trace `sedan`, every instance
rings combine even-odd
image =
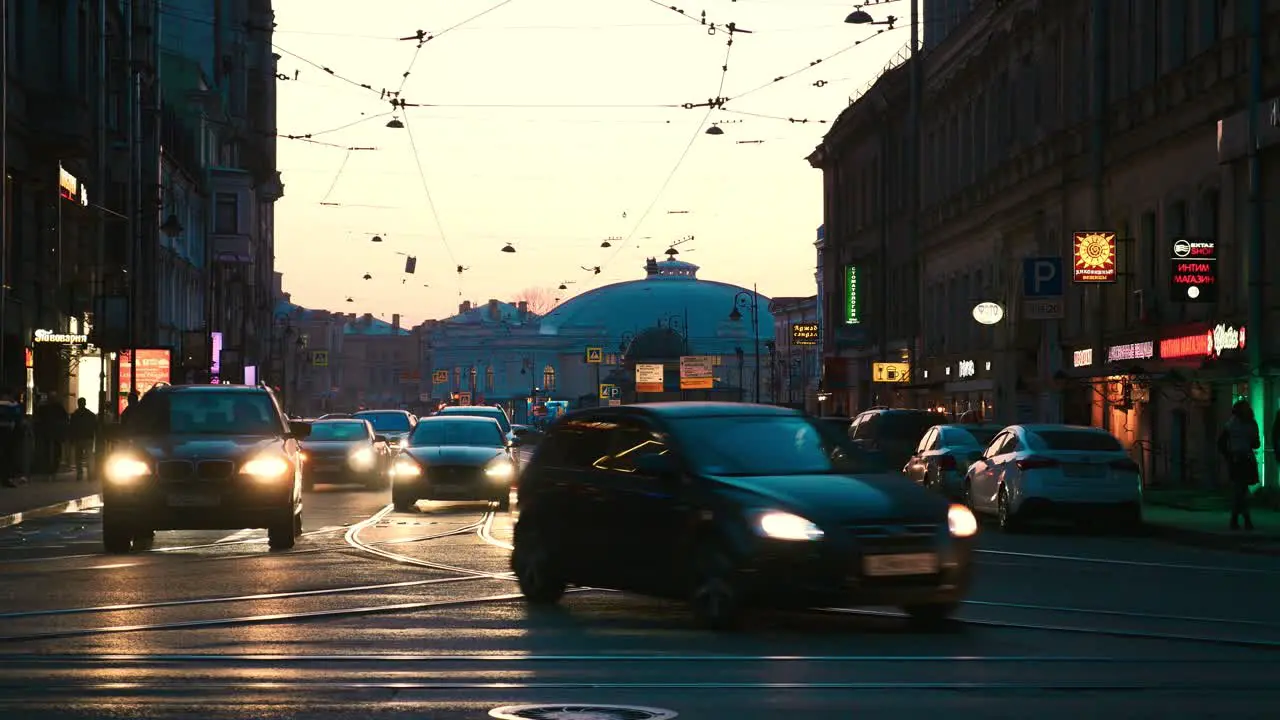
[[[509,440],[496,420],[486,417],[453,415],[428,417],[419,421],[403,450],[393,464],[392,476],[393,480],[392,497],[395,510],[402,512],[412,510],[418,500],[496,501],[503,512],[510,508],[510,493],[517,474],[513,450],[516,444]]]
[[[1006,428],[993,439],[981,458],[970,467],[965,479],[964,491],[967,502],[976,512],[995,515],[1002,529],[1015,530],[1027,521],[1039,519],[1111,518],[1127,528],[1139,526],[1142,521],[1142,480],[1139,466],[1128,456],[1120,442],[1108,432],[1092,427],[1061,425],[1017,425]]]
[[[366,410],[355,413],[352,417],[356,419],[365,420],[371,424],[375,432],[385,437],[392,450],[400,450],[419,419],[407,411],[399,410]]]
[[[881,461],[878,465],[837,431],[792,409],[737,403],[654,403],[577,411],[555,424],[521,477],[512,566],[526,599],[532,603],[556,603],[569,584],[631,591],[690,600],[697,618],[710,627],[730,627],[744,608],[755,605],[807,607],[838,604],[894,605],[903,607],[913,621],[927,625],[941,623],[956,610],[970,586],[972,544],[978,528],[971,510],[919,487]]]
[[[374,434],[372,426],[367,421],[356,419],[318,420],[311,425],[311,433],[303,444],[303,477],[304,489],[310,490],[318,483],[340,484],[347,483],[362,484],[371,490],[382,490],[388,487],[391,455],[385,436]]]
[[[935,426],[926,433],[903,470],[907,477],[921,485],[939,492],[953,499],[963,499],[963,480],[971,463],[982,458],[984,449],[1004,426],[993,424],[956,424]]]

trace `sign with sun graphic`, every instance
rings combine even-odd
[[[1078,283],[1111,283],[1117,281],[1116,250],[1116,234],[1112,232],[1078,232],[1074,234],[1073,251],[1073,280]]]

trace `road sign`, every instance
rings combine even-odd
[[[312,352],[312,364],[316,367],[327,367],[329,364],[329,354],[327,350],[317,350]]]
[[[457,401],[459,405],[464,406],[470,406],[472,403],[471,392],[459,392],[457,395]]]
[[[449,381],[449,370],[435,370],[433,373],[433,384],[447,384]]]
[[[1028,320],[1043,320],[1062,319],[1065,315],[1065,305],[1061,297],[1057,298],[1024,299],[1022,317]]]
[[[1037,257],[1024,259],[1024,274],[1023,295],[1028,298],[1044,298],[1061,297],[1064,293],[1064,285],[1063,262],[1060,257]]]
[[[603,361],[603,349],[600,347],[587,347],[585,353],[585,362],[589,364],[601,364]]]
[[[599,399],[615,399],[620,398],[621,390],[619,386],[612,384],[599,384]]]

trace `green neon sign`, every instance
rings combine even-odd
[[[860,269],[854,265],[845,266],[844,281],[844,324],[849,325],[857,325],[862,323],[861,310],[860,279]]]

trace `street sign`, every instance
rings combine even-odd
[[[599,399],[615,399],[620,398],[621,390],[619,386],[612,384],[599,384]]]
[[[873,382],[882,383],[904,383],[909,381],[909,364],[898,362],[877,362],[873,364]]]
[[[1022,317],[1028,320],[1045,320],[1062,319],[1065,315],[1065,305],[1062,298],[1036,298],[1038,299],[1024,299]]]
[[[472,404],[471,393],[469,392],[459,392],[457,395],[457,401],[459,405],[464,406],[469,406]]]
[[[447,384],[449,381],[449,370],[435,370],[433,373],[433,384]]]
[[[1062,257],[1035,257],[1024,259],[1024,274],[1023,295],[1028,298],[1054,298],[1064,296],[1064,278]]]
[[[603,349],[600,347],[587,347],[585,353],[585,362],[589,364],[601,364],[603,361]]]
[[[316,367],[327,367],[329,364],[329,354],[327,350],[317,350],[312,352],[312,364]]]

